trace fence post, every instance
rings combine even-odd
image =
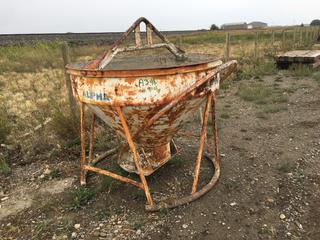
[[[230,57],[230,35],[229,31],[226,35],[226,61],[229,61]]]
[[[284,29],[282,32],[282,50],[286,49],[285,48],[285,41],[286,33]]]
[[[182,37],[183,36],[179,35],[179,39],[178,40],[179,42],[178,45],[180,49],[182,46]]]
[[[65,72],[65,82],[67,90],[68,97],[70,108],[72,113],[76,113],[75,112],[77,108],[76,102],[73,96],[72,91],[70,75]],[[61,47],[63,60],[64,63],[64,67],[71,62],[70,60],[70,56],[69,47],[67,42],[63,42]]]
[[[295,47],[296,39],[296,30],[294,27],[293,32],[293,47]]]
[[[275,33],[273,29],[272,31],[272,44],[274,47],[275,39]]]
[[[272,49],[275,55],[275,32],[273,29],[272,32],[271,39]]]
[[[255,32],[255,36],[254,47],[254,59],[257,60],[258,58],[258,36],[259,38],[258,32]]]
[[[300,46],[302,46],[303,40],[303,35],[302,28],[301,26],[300,33]]]

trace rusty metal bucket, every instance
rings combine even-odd
[[[147,210],[157,210],[163,207],[174,207],[197,199],[213,187],[217,181],[220,173],[217,144],[217,132],[215,122],[215,92],[219,87],[220,83],[232,73],[237,65],[235,61],[224,63],[217,57],[210,55],[188,54],[170,42],[145,18],[139,18],[110,49],[93,61],[71,64],[66,66],[67,72],[71,77],[74,97],[81,103],[81,174],[80,178],[81,184],[86,184],[86,176],[88,171],[100,173],[131,184],[145,191],[148,203]],[[182,199],[155,204],[151,196],[145,176],[150,175],[172,158],[177,151],[173,138],[181,129],[189,118],[204,102],[206,106],[204,111],[200,143],[194,173],[194,178],[191,195]],[[96,158],[92,159],[93,153],[94,121],[96,115],[127,141],[127,143]],[[215,173],[208,185],[197,192],[197,187],[204,142],[206,138],[206,131],[210,107],[212,111],[214,138],[214,157],[210,157],[215,168]],[[142,183],[99,168],[94,165],[114,152],[118,152],[118,163],[125,171],[138,173]],[[89,155],[87,159],[85,152],[85,138],[84,117],[85,105],[92,111],[92,119],[90,135]],[[163,48],[170,50],[168,54],[141,55],[136,51]],[[119,47],[134,31],[135,46]],[[143,21],[146,25],[146,42],[144,45],[141,38],[140,25]],[[153,43],[153,34],[160,39],[161,43]],[[135,52],[133,53],[122,57],[123,52]]]

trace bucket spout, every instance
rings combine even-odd
[[[162,146],[152,147],[154,148],[149,148],[137,147],[142,169],[145,176],[149,176],[150,175],[167,162],[178,152],[175,144],[173,140],[169,141],[171,142]],[[129,148],[126,146],[119,151],[118,158],[118,163],[125,171],[130,172],[138,173],[137,169],[134,163],[134,157],[132,153]]]

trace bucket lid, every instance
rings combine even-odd
[[[181,49],[172,43],[150,23],[147,19],[142,17],[137,20],[111,47],[110,49],[104,52],[95,59],[94,60],[85,62],[70,64],[66,66],[67,69],[97,71],[111,71],[140,70],[163,69],[185,67],[219,61],[219,57],[213,55],[201,54],[187,54]],[[135,41],[135,46],[128,46],[120,47],[121,44],[124,43],[131,33],[134,33]],[[146,26],[146,34],[145,32],[146,39],[145,43],[141,40],[140,25],[143,21]],[[159,52],[155,53],[154,51],[161,48],[165,48],[170,52]],[[160,41],[160,43],[154,43],[153,35],[156,35]],[[140,52],[145,52],[144,50],[153,51],[143,55]]]
[[[147,55],[133,56],[135,55],[127,56],[121,56],[114,58],[112,62],[111,62],[102,69],[102,71],[115,70],[139,70],[160,69],[164,69],[181,67],[197,65],[206,63],[215,62],[221,60],[221,58],[217,56],[213,55],[203,54],[188,54],[184,60],[177,60],[174,55],[170,54],[164,54],[162,55]],[[68,65],[67,68],[70,69],[82,70],[86,68],[87,65],[91,63],[91,61],[84,61],[86,62],[73,63]]]

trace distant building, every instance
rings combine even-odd
[[[268,26],[268,24],[263,22],[255,21],[253,22],[252,22],[248,24],[248,29],[254,29],[263,28],[267,28]]]
[[[223,24],[221,27],[222,30],[241,30],[248,29],[248,26],[246,22],[240,22],[238,23],[231,23]]]

